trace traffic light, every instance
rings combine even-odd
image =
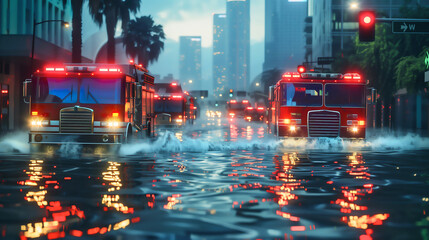
[[[375,12],[373,11],[361,11],[359,14],[359,41],[364,42],[370,42],[375,40]]]
[[[297,69],[299,73],[303,73],[307,71],[306,70],[305,66],[301,65],[299,65]]]

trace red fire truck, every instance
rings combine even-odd
[[[196,117],[195,113],[196,109],[193,98],[192,100],[188,93],[184,92],[181,87],[176,81],[171,83],[157,83],[155,86],[156,95],[155,96],[155,110],[156,120],[157,126],[166,127],[176,127],[185,126],[187,122],[192,124]]]
[[[366,124],[366,100],[365,95],[366,89],[366,85],[359,74],[355,73],[340,74],[338,73],[293,73],[284,73],[282,79],[274,86],[270,86],[269,99],[270,104],[269,123],[271,129],[277,136],[284,137],[330,137],[353,138],[365,138]]]
[[[87,64],[61,64],[47,67],[34,73],[31,79],[26,80],[24,87],[24,97],[30,105],[30,122],[29,143],[34,144],[60,144],[64,142],[70,142],[84,144],[119,144],[128,142],[133,138],[154,135],[154,129],[153,99],[154,95],[154,77],[150,75],[146,69],[137,65]]]

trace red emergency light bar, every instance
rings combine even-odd
[[[361,80],[361,76],[357,73],[347,73],[345,74],[344,74],[343,78],[346,80]]]
[[[182,98],[182,96],[178,95],[173,95],[172,98],[174,99],[178,99]]]
[[[118,68],[100,68],[99,71],[102,72],[120,72],[120,69]]]
[[[65,70],[65,68],[63,67],[53,68],[55,67],[46,67],[45,70],[48,71],[49,71],[64,72]]]
[[[1,90],[2,94],[7,94],[8,92],[8,90],[2,90],[2,92]]]
[[[248,107],[245,109],[249,110],[253,110],[253,107]]]
[[[237,101],[235,100],[231,100],[230,103],[237,103]]]
[[[301,76],[299,72],[287,72],[283,74],[282,77],[285,78],[300,78]]]
[[[264,110],[264,108],[262,107],[258,107],[257,110]]]
[[[243,100],[242,103],[248,103],[250,101],[246,100]]]
[[[178,83],[174,82],[170,84],[173,86],[177,86],[177,84]]]

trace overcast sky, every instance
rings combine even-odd
[[[152,15],[156,23],[163,25],[167,38],[164,51],[160,56],[159,61],[149,66],[149,70],[155,74],[159,74],[162,76],[172,73],[177,79],[179,76],[179,36],[193,35],[202,37],[202,68],[203,74],[202,76],[205,81],[211,81],[212,72],[211,59],[213,13],[226,13],[226,0],[142,0],[142,6],[140,11],[136,16]],[[251,80],[262,71],[264,44],[264,0],[250,0],[251,10]],[[86,10],[84,13],[84,37],[84,41],[98,29],[92,22]]]

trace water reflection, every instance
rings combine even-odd
[[[140,217],[127,218],[119,221],[115,220],[110,224],[106,224],[109,220],[100,223],[96,226],[85,218],[85,211],[73,204],[68,204],[69,200],[65,201],[60,197],[56,197],[58,191],[65,191],[60,185],[62,181],[67,181],[71,184],[80,185],[79,179],[74,183],[72,177],[63,177],[60,171],[58,174],[54,171],[46,171],[44,168],[45,160],[29,160],[28,169],[24,170],[28,178],[24,181],[19,181],[18,184],[31,187],[26,194],[24,200],[36,203],[38,207],[46,210],[44,216],[37,220],[21,225],[20,239],[37,238],[45,236],[49,239],[65,238],[68,235],[76,237],[83,237],[91,235],[101,235],[111,231],[123,229],[132,224],[140,221]],[[102,194],[102,202],[104,212],[114,210],[126,214],[132,214],[134,209],[122,204],[120,195],[115,193],[122,189],[122,181],[120,171],[121,164],[110,160],[107,168],[102,174],[104,182],[102,185],[107,187],[106,191],[110,194]],[[154,195],[146,197],[153,200],[152,203],[148,203],[149,207],[153,207]],[[92,214],[98,209],[91,209]],[[52,170],[56,170],[55,165]],[[86,200],[91,201],[90,197]]]
[[[122,186],[120,170],[119,169],[121,164],[117,162],[109,161],[106,171],[102,173],[103,178],[106,182],[102,184],[108,187],[107,191],[113,194],[104,194],[102,198],[102,204],[108,208],[112,208],[125,214],[132,213],[134,212],[134,209],[127,206],[120,202],[120,195],[112,193],[120,190]],[[106,212],[109,209],[105,209]]]
[[[342,213],[347,214],[341,218],[342,222],[346,223],[349,227],[366,230],[364,234],[360,236],[360,239],[370,240],[373,233],[373,227],[377,225],[382,225],[385,220],[389,218],[389,213],[380,213],[371,215],[367,214],[363,214],[367,211],[369,211],[368,206],[362,205],[364,199],[368,195],[373,193],[373,184],[369,182],[371,174],[368,171],[370,170],[365,166],[365,162],[361,153],[357,153],[355,152],[347,158],[349,168],[346,172],[355,180],[353,186],[341,186],[342,197],[336,200],[335,204],[339,205]],[[332,182],[328,182],[328,184],[332,184]]]
[[[83,211],[82,211],[74,205],[68,206],[62,206],[60,201],[49,200],[47,196],[48,190],[59,189],[60,187],[58,180],[55,180],[56,176],[55,172],[44,171],[43,166],[45,160],[30,160],[28,166],[28,170],[24,170],[29,178],[24,181],[18,182],[18,184],[26,186],[31,186],[24,199],[29,202],[36,202],[39,207],[46,209],[46,216],[40,220],[21,225],[21,232],[20,234],[21,238],[37,238],[47,234],[49,240],[61,237],[65,237],[65,233],[62,228],[67,225],[67,222],[74,222],[82,220],[85,216]]]

